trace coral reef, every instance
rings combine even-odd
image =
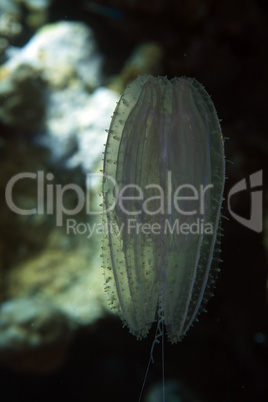
[[[80,325],[86,325],[93,322],[103,315],[108,308],[107,298],[103,291],[103,274],[100,268],[101,264],[101,260],[98,254],[99,249],[98,238],[89,240],[78,234],[76,239],[70,234],[68,236],[61,231],[53,230],[46,241],[47,245],[45,249],[40,253],[33,257],[15,265],[7,271],[5,276],[6,296],[8,300],[15,298],[25,298],[38,297],[45,302],[52,304],[62,311],[76,323]]]
[[[100,70],[102,57],[97,51],[93,33],[91,29],[84,24],[79,22],[57,22],[59,23],[45,25],[39,30],[23,48],[14,53],[6,63],[6,68],[13,71],[21,64],[27,64],[39,71],[41,76],[48,85],[52,88],[63,88],[69,85],[71,80],[74,85],[77,80],[87,88],[91,90],[97,87],[100,83]]]
[[[8,0],[2,0],[0,6],[0,55],[9,45],[10,41],[19,35],[22,31],[22,27],[20,21],[21,15],[21,11],[19,7],[15,2]]]
[[[13,45],[18,38],[24,34],[24,28],[28,31],[33,31],[42,25],[45,24],[48,18],[48,10],[53,0],[1,0],[0,7],[0,57],[3,56],[4,51],[8,48],[9,45]]]

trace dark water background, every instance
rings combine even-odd
[[[117,20],[86,11],[82,1],[69,2],[57,0],[51,8],[49,21],[67,20],[78,20],[86,22],[94,30],[100,50],[105,57],[104,70],[107,76],[118,73],[129,55],[139,43],[150,40],[159,43],[165,51],[161,74],[169,77],[185,75],[197,77],[211,95],[222,122],[223,134],[231,139],[226,142],[226,157],[234,163],[227,166],[226,194],[235,183],[260,169],[264,169],[264,189],[267,181],[267,70],[267,4],[263,1],[200,1],[154,2],[160,6],[154,7],[151,2],[116,2],[102,1],[104,5],[116,6],[124,14]],[[259,402],[268,400],[268,318],[266,280],[268,275],[266,262],[268,245],[267,232],[258,234],[242,226],[231,218],[224,203],[223,212],[230,220],[223,220],[222,263],[215,294],[207,306],[208,313],[201,315],[200,322],[195,324],[183,341],[176,345],[165,344],[165,378],[178,381],[197,395],[201,401],[231,401]],[[66,400],[87,401],[137,401],[147,364],[154,335],[154,329],[146,340],[138,341],[123,328],[120,319],[106,317],[91,327],[78,332],[72,345],[66,364],[58,372],[45,376],[18,375],[4,368],[0,368],[0,398],[4,401],[62,401]],[[149,373],[146,389],[162,379],[161,347],[156,345],[154,354],[155,362]],[[250,204],[250,194],[246,193],[237,197],[234,208],[237,213],[246,217]],[[25,32],[24,42],[29,33]]]

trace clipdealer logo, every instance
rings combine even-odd
[[[63,226],[63,215],[74,216],[80,213],[86,207],[86,213],[90,215],[99,215],[103,213],[103,210],[91,211],[90,192],[91,184],[103,178],[103,174],[99,173],[87,174],[87,193],[79,186],[75,183],[71,183],[64,185],[52,183],[55,176],[51,173],[44,174],[41,170],[36,173],[30,172],[24,172],[16,174],[8,181],[5,191],[5,196],[6,202],[10,210],[19,215],[25,215],[46,214],[51,215],[56,214],[56,226]],[[262,232],[263,228],[263,192],[261,188],[263,183],[263,171],[261,170],[254,173],[249,176],[249,187],[248,189],[246,178],[242,179],[231,188],[227,196],[228,210],[231,216],[242,225],[258,233]],[[171,213],[171,206],[176,209],[179,214],[184,216],[191,215],[204,214],[204,207],[206,194],[213,185],[202,186],[198,189],[189,184],[184,184],[175,190],[173,197],[168,197],[168,213]],[[36,196],[36,204],[35,208],[25,209],[17,205],[14,200],[13,192],[14,188],[19,181],[26,179],[35,180],[37,189]],[[235,213],[231,207],[231,198],[236,194],[240,193],[250,191],[250,218],[248,219]],[[141,203],[143,211],[149,215],[152,215],[160,213],[164,214],[165,209],[163,204],[164,196],[164,190],[159,186],[151,183],[148,187],[153,187],[158,190],[160,195],[155,197],[160,199],[160,208],[152,212],[147,209],[147,201],[143,191],[135,185],[131,185],[137,192],[136,196],[132,197],[135,202],[138,199]],[[130,198],[125,191],[129,189],[129,185],[119,191],[117,184],[112,177],[107,177],[111,182],[115,189],[115,202],[106,212],[112,210],[117,202],[123,212],[128,215],[141,214],[140,210],[136,212],[126,210],[124,202],[128,202]],[[64,207],[64,196],[67,191],[71,191],[76,195],[77,203],[72,209]],[[193,205],[194,201],[199,208],[181,208],[181,205]],[[182,195],[184,189],[189,190],[191,195],[186,196]],[[169,170],[167,179],[171,180],[171,173]]]
[[[245,178],[240,181],[234,185],[231,189],[228,194],[228,209],[231,216],[238,222],[244,226],[258,233],[261,233],[263,229],[263,192],[260,188],[263,184],[263,171],[259,170],[249,176],[249,188],[247,187],[247,183]],[[235,213],[231,208],[230,202],[233,195],[241,192],[250,191],[250,218],[248,219]]]

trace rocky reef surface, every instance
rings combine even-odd
[[[21,48],[12,49],[0,69],[1,179],[1,189],[6,196],[1,205],[1,222],[3,229],[1,233],[1,299],[4,312],[13,301],[12,310],[27,308],[32,303],[42,303],[53,307],[72,323],[72,329],[91,324],[109,312],[104,290],[100,254],[101,231],[96,234],[97,228],[101,226],[101,215],[90,215],[86,209],[88,200],[95,212],[101,213],[100,202],[102,157],[110,120],[121,90],[141,71],[152,72],[158,68],[161,58],[161,49],[153,43],[143,45],[137,49],[126,63],[121,74],[111,77],[106,86],[102,86],[102,68],[103,58],[98,50],[92,30],[82,22],[59,22],[44,26]],[[6,328],[18,328],[16,314],[12,314],[3,319],[5,329],[0,332],[0,355],[7,364],[9,352],[13,363],[13,354],[20,353],[24,346],[28,350],[26,343],[21,342],[19,352],[11,337],[13,332]],[[84,204],[76,213],[80,193],[85,193]],[[45,347],[45,338],[39,337],[38,349]],[[31,327],[29,325],[27,334],[31,340]],[[148,57],[148,51],[154,58]],[[47,328],[51,327],[48,320]]]

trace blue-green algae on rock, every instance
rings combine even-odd
[[[224,148],[220,125],[213,102],[203,86],[195,79],[183,77],[169,80],[165,77],[153,77],[148,75],[139,77],[127,87],[116,107],[109,130],[104,159],[103,198],[104,220],[107,226],[102,249],[106,280],[106,288],[110,301],[132,333],[139,338],[145,337],[154,321],[165,323],[169,340],[174,344],[183,337],[212,293],[219,260],[220,246],[220,219],[225,175]]]

